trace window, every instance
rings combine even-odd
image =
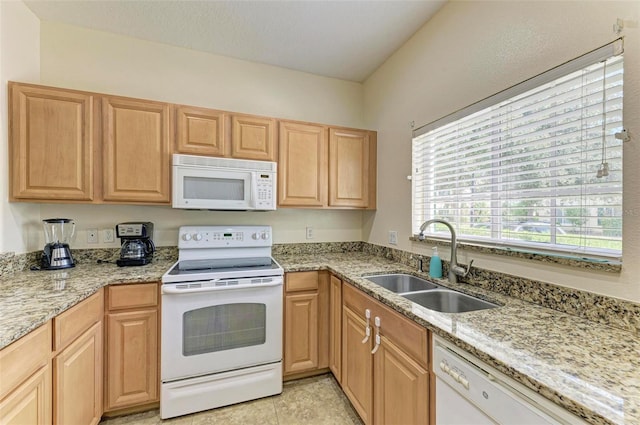
[[[623,63],[621,40],[613,43],[502,92],[415,131],[413,141],[413,232],[418,233],[422,222],[438,217],[452,223],[460,240],[524,250],[555,251],[593,257],[622,257],[622,142],[615,134],[622,131]],[[427,236],[449,236],[446,227],[435,224],[425,230]]]

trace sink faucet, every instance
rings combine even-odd
[[[466,277],[469,273],[473,260],[470,261],[465,271],[465,269],[457,264],[457,247],[456,234],[454,229],[450,223],[441,219],[432,219],[424,222],[420,227],[420,232],[418,235],[419,240],[425,240],[424,232],[428,225],[435,223],[440,223],[445,225],[449,230],[451,234],[451,257],[449,267],[448,280],[452,283],[457,283],[457,276]]]

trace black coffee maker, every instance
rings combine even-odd
[[[121,239],[121,245],[120,258],[115,262],[119,266],[139,266],[147,264],[151,262],[155,251],[155,246],[152,240],[154,223],[148,222],[127,222],[116,225],[116,236]]]

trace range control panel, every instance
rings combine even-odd
[[[178,249],[222,248],[241,247],[271,247],[272,243],[272,234],[270,226],[183,226],[179,228],[178,241]]]

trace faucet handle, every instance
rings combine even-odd
[[[463,267],[459,266],[456,266],[452,267],[452,270],[455,275],[462,277],[466,277],[469,273],[474,260],[472,258],[469,263],[466,269],[466,271]]]

